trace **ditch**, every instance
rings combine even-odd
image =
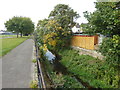
[[[91,86],[87,83],[81,80],[78,76],[73,73],[69,71],[68,71],[66,67],[60,63],[61,57],[62,56],[57,56],[57,58],[49,51],[48,51],[40,57],[43,59],[41,59],[41,63],[43,74],[45,79],[46,87],[51,89],[54,88],[86,88],[90,89],[95,88]]]

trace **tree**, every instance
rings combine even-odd
[[[71,29],[75,24],[75,18],[76,20],[79,16],[76,11],[75,13],[73,9],[72,9],[67,5],[61,4],[57,4],[59,5],[55,6],[54,10],[49,14],[49,18],[48,19],[40,20],[37,25],[37,29],[39,40],[41,44],[43,43],[44,45],[42,46],[47,46],[47,48],[55,54],[56,54],[57,50],[62,49],[60,48],[67,47],[69,45],[72,34],[72,29]]]
[[[118,5],[117,3],[119,2],[97,2],[95,3],[96,5],[96,11],[92,13],[84,12],[84,16],[87,18],[88,22],[87,26],[86,27],[88,28],[88,32],[95,33],[101,33],[105,35],[110,34],[108,35],[112,35],[110,36],[118,34],[120,35],[120,31],[119,33],[120,27],[119,28],[120,24],[120,22],[119,18],[120,20],[119,16],[120,17]]]
[[[53,20],[49,20],[47,24],[46,25],[46,29],[47,33],[46,31],[44,38],[44,44],[45,42],[50,50],[51,48],[55,51],[56,49],[56,51],[60,49],[69,45],[68,43],[69,43],[71,36],[71,32],[67,31],[58,24],[57,21]]]
[[[105,38],[102,43],[99,50],[105,57],[106,55],[106,59],[107,63],[111,65],[112,66],[117,67],[115,66],[119,67],[116,69],[120,68],[120,36],[118,35],[113,35],[113,37],[111,38]]]
[[[6,27],[8,31],[15,31],[13,32],[17,33],[17,38],[18,36],[18,34],[21,33],[21,38],[23,34],[29,34],[33,32],[34,30],[34,25],[30,18],[24,17],[16,17],[14,16],[13,18],[8,20],[7,22],[6,20],[5,27]]]
[[[43,39],[45,38],[43,38],[45,34],[46,31],[47,33],[45,25],[48,23],[48,19],[43,19],[45,20],[39,20],[37,25],[36,29],[35,33],[36,32],[37,37],[36,37],[38,41],[37,42],[42,44],[43,46],[44,42]]]
[[[50,12],[49,17],[50,18],[55,19],[62,28],[67,28],[65,29],[69,28],[71,28],[75,25],[75,21],[78,17],[79,19],[79,14],[76,13],[78,12],[76,12],[67,5],[63,4],[59,4],[55,6],[53,11]]]
[[[76,13],[78,12],[75,12],[72,8],[67,5],[63,4],[59,4],[54,7],[54,10],[51,11],[49,15],[49,19],[50,19],[47,25],[46,24],[48,32],[50,32],[50,34],[52,34],[50,37],[48,38],[50,38],[55,41],[56,41],[56,43],[54,42],[56,49],[56,50],[61,48],[64,47],[68,46],[69,45],[72,34],[72,29],[71,29],[75,24],[76,22],[75,21],[78,17],[79,19],[79,14]],[[52,33],[54,33],[53,35]]]
[[[24,34],[24,35],[27,34],[31,34],[34,30],[34,25],[31,19],[26,17],[22,17],[21,30],[20,31],[21,35]]]
[[[84,16],[87,18],[88,22],[86,25],[81,25],[83,26],[85,31],[91,33],[100,33],[105,35],[109,35],[111,36],[107,38],[107,37],[105,38],[99,47],[100,47],[99,52],[101,52],[101,54],[105,56],[105,63],[106,63],[110,66],[109,69],[113,68],[113,66],[115,70],[119,71],[120,65],[120,31],[119,33],[120,29],[120,24],[119,3],[117,2],[97,2],[95,3],[96,5],[96,11],[92,13],[84,12]],[[120,83],[120,80],[119,81]]]
[[[17,33],[17,37],[18,37],[19,31],[20,26],[19,28],[20,19],[16,18],[18,17],[13,17],[13,18],[8,20],[7,22],[6,20],[5,27],[6,27],[8,31],[13,31]]]

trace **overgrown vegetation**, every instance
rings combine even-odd
[[[106,62],[105,60],[102,61],[87,55],[79,55],[78,52],[71,49],[62,50],[58,53],[61,55],[62,59],[60,62],[65,66],[66,66],[68,70],[76,75],[80,78],[85,82],[89,83],[92,86],[96,88],[118,88],[118,80],[119,82],[118,70],[115,69],[110,67]]]
[[[103,41],[102,45],[101,45],[99,50],[105,57],[106,55],[106,59],[107,63],[115,67],[118,66],[120,67],[120,36],[116,35],[115,35],[111,38],[105,38]]]
[[[40,55],[43,55],[42,60],[43,58],[42,62],[44,63],[45,69],[49,74],[52,80],[55,85],[54,89],[55,88],[84,88],[84,86],[73,77],[76,76],[80,79],[85,83],[89,84],[89,86],[96,88],[118,88],[119,82],[118,84],[119,80],[118,70],[112,67],[108,64],[106,60],[100,60],[91,56],[87,55],[79,55],[77,51],[70,48],[68,49],[61,49],[58,53],[61,57],[60,63],[62,63],[67,69],[69,73],[65,74],[64,74],[61,72],[54,70],[54,65],[48,61],[46,57],[44,56],[45,52],[42,54]],[[88,88],[87,86],[86,88]],[[64,73],[64,70],[63,71]]]
[[[38,88],[38,82],[34,80],[32,82],[31,80],[30,87],[31,88]]]
[[[55,73],[57,72],[53,72],[52,75],[51,73],[52,79],[56,87],[54,88],[84,88],[82,84],[75,79],[77,78],[75,78],[70,75],[64,75],[60,73],[58,74]]]
[[[120,7],[120,2],[96,2],[95,5],[96,9],[97,10],[92,13],[88,13],[87,11],[85,12],[84,13],[85,18],[87,18],[88,22],[87,24],[82,24],[81,26],[83,27],[83,31],[86,33],[90,34],[94,34],[99,33],[104,35],[107,36],[103,41],[100,46],[99,52],[101,52],[101,54],[105,56],[105,68],[106,66],[105,70],[108,70],[108,73],[110,74],[105,74],[104,72],[104,76],[106,77],[106,80],[102,80],[104,81],[108,80],[107,83],[108,84],[112,85],[112,87],[119,87],[120,89],[120,69],[119,71],[120,65],[120,31],[119,33],[120,29],[120,16],[119,18],[120,14],[119,15]],[[116,74],[115,76],[111,76],[114,75],[115,72]],[[116,84],[116,85],[113,84],[117,83]],[[108,76],[107,76],[105,75],[109,75]]]
[[[32,62],[35,63],[38,61],[35,59],[33,59]]]
[[[74,20],[78,18],[79,16],[74,10],[67,5],[63,4],[59,4],[55,6],[54,10],[50,12],[48,19],[40,20],[37,25],[37,31],[35,32],[38,36],[38,42],[44,46],[45,49],[47,47],[51,52],[52,50],[52,53],[56,54],[58,50],[64,47],[66,47],[70,45],[70,41],[72,33],[72,29],[71,29],[75,24]]]
[[[102,34],[106,36],[109,36],[109,38],[107,37],[104,39],[100,47],[100,50],[99,50],[106,58],[107,63],[111,65],[113,67],[119,67],[120,61],[119,62],[120,58],[120,31],[119,33],[120,28],[119,26],[120,26],[119,14],[120,6],[119,7],[120,3],[120,2],[97,2],[95,3],[96,9],[96,11],[92,13],[84,12],[84,16],[86,17],[89,22],[87,24],[83,24],[81,25],[83,28],[84,32],[88,33],[92,33],[93,34],[98,33]]]
[[[120,36],[119,29],[120,31],[119,25],[120,27],[119,15],[118,10],[119,12],[119,7],[117,6],[117,2],[111,2],[113,3],[105,2],[96,2],[96,11],[92,13],[84,12],[85,17],[89,20],[87,24],[82,24],[83,29],[84,33],[90,34],[94,34],[98,33],[110,36],[110,38],[106,38],[102,43],[100,47],[100,52],[106,57],[104,60],[100,60],[87,55],[79,55],[78,52],[67,48],[70,46],[70,42],[72,34],[71,28],[75,25],[74,18],[78,18],[79,16],[76,12],[67,5],[59,4],[58,4],[50,14],[48,18],[48,19],[41,20],[38,22],[37,29],[35,32],[36,40],[37,44],[40,48],[41,50],[44,49],[44,51],[49,50],[55,55],[56,55],[57,60],[58,58],[62,64],[66,67],[68,71],[90,85],[96,88],[116,88],[120,87],[120,75],[119,77],[120,72],[119,72],[118,68],[120,68],[119,59],[120,61]],[[55,88],[59,87],[74,88],[81,88],[82,86],[70,75],[65,75],[61,73],[55,72],[52,65],[46,58],[44,55],[46,53],[41,53],[42,58],[47,71],[50,75],[55,84],[62,84],[61,86],[57,85]],[[60,56],[61,58],[58,57]]]
[[[55,87],[53,88],[84,88],[81,83],[76,80],[76,78],[75,78],[70,74],[65,75],[60,72],[54,70],[54,64],[50,62],[44,54],[45,54],[45,52],[42,48],[40,51],[41,55],[42,63],[46,71],[49,75],[51,80],[52,80],[53,84],[52,82],[53,85],[51,85]]]
[[[120,35],[120,31],[119,33],[120,27],[119,28],[120,24],[120,15],[119,17],[120,13],[119,15],[120,5],[119,7],[120,2],[95,2],[95,5],[96,11],[95,11],[92,13],[86,12],[88,11],[84,12],[84,14],[85,18],[89,21],[87,22],[89,23],[85,24],[82,25],[83,29],[84,32],[92,34],[100,33],[106,35],[112,36],[113,35]]]
[[[76,12],[67,5],[63,4],[59,4],[55,6],[54,10],[50,12],[48,19],[40,20],[39,21],[37,25],[37,29],[34,34],[35,34],[36,41],[38,46],[39,46],[41,50],[41,54],[43,61],[45,67],[47,71],[50,75],[55,85],[55,88],[61,87],[68,88],[81,87],[77,81],[73,78],[70,76],[65,76],[62,74],[55,74],[58,73],[53,70],[53,66],[50,63],[46,58],[44,55],[47,49],[57,56],[58,51],[62,48],[68,47],[70,45],[70,41],[72,34],[72,29],[71,29],[75,24],[74,20],[78,18],[79,16]],[[58,85],[61,84],[63,85]]]

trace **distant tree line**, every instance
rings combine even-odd
[[[4,23],[6,28],[7,28],[7,31],[11,31],[17,33],[17,38],[20,32],[21,38],[22,36],[27,34],[27,35],[32,33],[34,30],[34,24],[30,18],[26,17],[21,17],[23,16],[17,17],[19,16],[14,16],[14,17],[10,19]]]

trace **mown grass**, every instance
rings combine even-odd
[[[0,35],[0,38],[11,37],[11,38],[14,37],[16,38],[18,36],[14,35]]]
[[[27,39],[29,38],[27,37],[23,37],[21,38],[8,38],[0,39],[0,56],[4,56],[6,54],[14,48],[16,47]]]

